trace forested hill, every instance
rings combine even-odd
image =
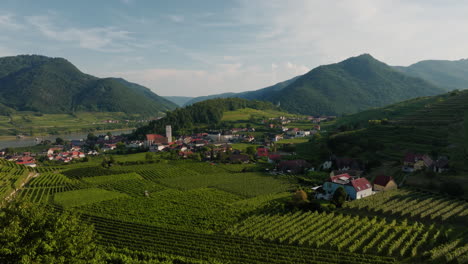
[[[183,108],[179,108],[173,111],[167,113],[166,117],[158,120],[152,121],[146,126],[138,128],[134,134],[135,138],[144,138],[145,135],[149,133],[155,133],[164,134],[166,125],[171,125],[173,129],[176,133],[183,134],[192,132],[193,129],[200,125],[212,125],[220,123],[224,112],[229,111],[233,111],[238,109],[249,108],[260,110],[277,109],[274,105],[268,102],[254,101],[238,98],[228,98],[224,99],[213,99],[197,103]]]
[[[354,113],[374,107],[378,107],[421,96],[435,95],[445,92],[445,90],[419,78],[407,75],[375,59],[370,54],[364,54],[335,64],[320,66],[303,75],[269,87],[255,91],[241,93],[213,95],[217,97],[236,97],[269,101],[275,104],[280,103],[282,108],[294,113],[314,115],[334,115]],[[196,102],[210,97],[211,96],[195,98],[189,102]]]
[[[227,93],[196,97],[185,103],[185,105],[190,105],[199,102],[211,99],[220,98],[230,98],[234,97],[247,99],[252,100],[262,100],[266,97],[271,93],[282,90],[283,89],[300,77],[300,75],[290,79],[282,82],[280,82],[274,85],[257,90],[253,91],[249,91],[237,93]]]
[[[281,102],[281,107],[291,112],[305,114],[327,114],[332,115],[357,112],[374,107],[382,106],[408,99],[423,96],[441,94],[444,90],[419,78],[408,76],[375,59],[368,54],[350,58],[339,63],[317,67],[299,78],[287,87],[264,98],[270,102]]]
[[[22,55],[18,56],[0,58],[0,107],[2,112],[13,111],[32,111],[46,113],[68,113],[84,111],[111,112],[123,112],[131,114],[142,114],[148,116],[153,116],[176,108],[175,104],[157,95],[147,88],[118,78],[99,78],[83,73],[68,61],[62,58],[53,58],[36,55]]]
[[[411,65],[407,67],[397,66],[395,68],[409,75],[422,78],[448,91],[455,89],[468,89],[468,59],[463,59],[461,60],[452,61],[444,60],[426,60]]]

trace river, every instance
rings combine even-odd
[[[71,133],[69,134],[57,135],[53,135],[33,137],[28,137],[17,139],[4,140],[0,140],[0,150],[9,147],[24,147],[33,146],[39,144],[43,140],[49,140],[53,142],[59,137],[65,140],[74,140],[85,139],[89,133]],[[92,132],[96,135],[104,135],[110,132],[114,135],[130,134],[133,130],[117,130],[107,131],[98,131]]]

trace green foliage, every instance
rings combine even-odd
[[[343,187],[340,187],[335,190],[335,191],[332,198],[332,203],[336,205],[336,207],[342,207],[345,202],[347,194]]]
[[[68,213],[57,213],[52,210],[28,203],[22,202],[9,203],[8,205],[0,210],[0,257],[0,263],[10,264],[24,263],[22,264],[37,263],[102,263],[100,253],[95,242],[96,236],[93,227],[81,222],[76,214]]]
[[[221,122],[224,111],[231,111],[244,108],[263,109],[275,109],[275,107],[270,103],[258,101],[253,101],[237,98],[229,98],[227,99],[214,99],[194,104],[183,108],[179,108],[171,112],[167,112],[167,114],[164,118],[150,122],[149,125],[138,128],[135,133],[135,137],[143,138],[145,134],[154,133],[164,134],[166,125],[171,125],[173,130],[179,133],[184,134],[193,130],[195,125],[217,125]]]
[[[127,197],[124,193],[113,192],[96,188],[90,188],[88,189],[83,189],[58,193],[57,193],[54,198],[55,203],[65,208],[67,208],[100,202],[103,201]]]
[[[468,60],[464,59],[455,61],[437,60],[430,60],[422,61],[406,67],[394,67],[397,69],[409,75],[427,80],[437,85],[447,91],[455,89],[466,89],[468,81]]]

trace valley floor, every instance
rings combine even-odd
[[[283,207],[300,184],[291,177],[267,174],[261,171],[258,164],[219,164],[181,160],[175,161],[144,162],[142,154],[132,155],[115,157],[120,160],[139,158],[143,164],[114,166],[109,169],[100,168],[99,160],[62,166],[31,169],[5,162],[0,167],[2,173],[0,178],[11,180],[27,174],[28,170],[36,170],[40,175],[34,178],[19,192],[18,197],[38,203],[51,204],[56,210],[70,210],[80,212],[84,221],[93,223],[100,236],[99,242],[104,248],[111,247],[184,258],[174,263],[468,263],[468,205],[466,201],[406,188],[382,193],[356,201],[347,202],[344,207],[330,212],[288,211]]]

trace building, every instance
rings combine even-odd
[[[156,144],[166,144],[168,143],[168,139],[165,137],[161,135],[157,134],[147,134],[146,137],[146,146],[150,146]]]
[[[167,143],[171,143],[172,141],[172,130],[171,125],[166,125],[166,135]]]
[[[341,175],[331,176],[328,181],[324,183],[322,187],[324,192],[325,193],[319,193],[315,196],[320,199],[325,199],[330,200],[337,189],[341,187],[344,189],[349,199],[354,200],[363,198],[374,194],[372,187],[369,181],[365,178],[360,178],[354,179],[348,174],[346,173]]]
[[[375,178],[374,183],[374,191],[384,191],[396,189],[398,188],[397,184],[391,176],[381,175],[379,175]]]

